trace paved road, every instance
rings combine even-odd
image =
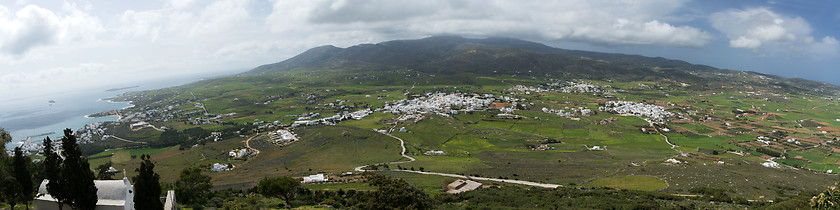
[[[480,177],[474,177],[462,175],[433,172],[418,171],[404,170],[391,170],[394,171],[399,171],[403,172],[442,176],[465,179],[500,182],[524,185],[547,188],[553,188],[564,187],[561,185],[540,183],[527,181],[517,180],[503,179]],[[415,161],[416,159],[405,154],[406,150],[404,140],[398,137],[394,136],[389,133],[379,132],[390,137],[396,139],[400,141],[401,151],[401,156],[402,156],[410,160],[406,161],[401,161],[386,163],[384,164],[396,164],[407,163]],[[368,171],[362,168],[366,167],[370,165],[364,165],[355,168],[354,170],[361,172]]]
[[[454,174],[432,172],[414,171],[408,170],[393,170],[396,171],[406,172],[430,175],[434,175],[452,177],[456,178],[476,180],[491,181],[497,182],[510,183],[524,185],[539,187],[548,188],[554,188],[563,187],[562,185],[541,183],[526,181],[519,180],[501,179],[494,178],[478,177],[469,176]]]
[[[123,141],[127,142],[132,143],[147,144],[147,142],[141,142],[133,141],[122,138],[112,135],[107,135],[107,134],[103,136],[103,139],[111,137],[112,138],[113,138]]]

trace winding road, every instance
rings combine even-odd
[[[255,153],[254,155],[259,154],[260,152],[259,150],[254,148],[250,146],[250,141],[255,138],[259,136],[259,134],[257,134],[253,136],[246,140],[245,143],[246,147],[256,152]]]
[[[678,152],[683,153],[675,148],[678,146],[670,142],[668,136],[663,134],[658,127],[654,126],[653,122],[649,121],[648,121],[651,127],[655,128],[658,134],[665,138],[666,143],[670,145],[672,150],[674,150]]]
[[[516,184],[539,187],[548,188],[554,188],[563,187],[562,185],[541,183],[527,181],[506,179],[491,178],[481,177],[477,177],[454,174],[443,173],[435,172],[417,171],[407,170],[391,170],[396,171],[429,175],[433,175],[451,177],[465,179],[500,182]],[[406,150],[405,143],[401,138],[394,136],[389,133],[379,132],[385,135],[400,141],[401,151],[401,156],[406,158],[410,160],[405,161],[401,161],[385,163],[380,164],[396,164],[407,163],[415,161],[416,159],[405,154]],[[362,169],[371,165],[364,165],[355,168],[354,171],[364,172],[369,170]],[[370,164],[373,165],[378,165],[376,164]]]

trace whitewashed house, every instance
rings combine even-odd
[[[302,184],[303,183],[307,183],[320,182],[324,182],[328,181],[324,174],[314,174],[316,175],[311,175],[303,178]]]
[[[98,201],[95,210],[134,210],[133,197],[133,186],[126,177],[122,180],[93,180],[97,190]],[[34,209],[43,210],[59,210],[57,201],[48,194],[46,187],[50,180],[44,180],[38,189],[39,196],[34,199],[33,204]],[[69,205],[64,205],[64,209],[70,209]]]

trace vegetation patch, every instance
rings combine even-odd
[[[651,176],[626,176],[624,177],[612,177],[597,179],[592,181],[585,184],[587,186],[609,187],[612,188],[633,190],[648,191],[656,191],[664,189],[668,187],[668,184],[663,180],[659,178]]]

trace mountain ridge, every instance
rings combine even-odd
[[[647,80],[666,79],[710,88],[734,85],[757,86],[768,86],[789,92],[828,91],[839,92],[840,86],[828,83],[798,78],[787,78],[775,75],[755,72],[720,69],[708,65],[694,64],[681,60],[616,53],[608,53],[556,48],[540,43],[505,37],[491,37],[480,39],[474,39],[457,36],[433,36],[421,39],[388,41],[375,44],[362,44],[341,48],[330,45],[315,47],[284,61],[260,66],[242,74],[249,75],[288,71],[301,68],[316,69],[336,69],[340,68],[357,69],[401,68],[413,69],[429,73],[446,74],[466,72],[485,74],[510,74],[515,75],[528,74],[532,76],[556,75],[592,79]]]

